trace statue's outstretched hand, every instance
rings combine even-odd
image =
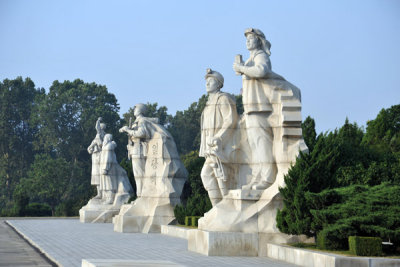
[[[127,132],[127,130],[129,130],[128,126],[123,126],[123,127],[119,129],[119,132],[123,133],[121,132]]]

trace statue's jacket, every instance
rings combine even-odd
[[[208,144],[210,144],[213,139],[218,139],[220,143],[219,145],[220,149],[218,153],[222,162],[229,162],[233,152],[233,138],[234,132],[237,127],[238,116],[236,108],[236,103],[235,99],[231,94],[219,91],[214,94],[210,94],[207,102],[201,116],[201,141],[199,155],[201,157],[205,157],[209,149]]]
[[[255,112],[273,112],[273,103],[281,101],[276,98],[278,90],[287,91],[291,91],[292,97],[301,101],[300,90],[295,86],[287,81],[281,76],[273,72],[271,68],[271,63],[268,54],[262,50],[257,50],[256,52],[252,53],[248,60],[244,64],[247,75],[243,75],[243,100],[244,112],[247,114]]]
[[[126,192],[131,192],[132,190],[131,186],[127,177],[126,171],[118,164],[115,153],[116,144],[113,140],[102,147],[101,155],[100,160],[100,169],[101,173],[100,185],[103,190],[111,190],[115,192],[117,191]]]

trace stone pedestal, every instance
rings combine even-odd
[[[114,227],[114,231],[128,233],[132,232],[145,233],[161,233],[161,225],[167,225],[175,220],[173,209],[173,205],[171,205],[171,199],[169,198],[140,197],[132,203],[130,204],[123,205],[118,215],[114,217],[113,221]]]
[[[188,250],[199,253],[209,256],[258,256],[258,234],[252,233],[226,232],[212,232],[200,230],[196,230],[188,232]]]
[[[227,196],[216,205],[199,220],[199,229],[207,231],[226,232],[259,233],[280,233],[276,226],[275,218],[277,209],[281,209],[283,204],[280,196],[277,183],[265,190],[248,190],[242,189],[230,190]]]
[[[188,250],[205,255],[210,256],[268,256],[268,246],[272,243],[279,244],[284,243],[307,242],[312,242],[315,240],[305,237],[307,236],[298,236],[288,235],[281,233],[267,234],[269,233],[252,233],[230,232],[216,232],[200,230],[192,230],[188,232]]]
[[[114,216],[118,214],[120,210],[121,204],[127,202],[130,196],[129,194],[119,194],[116,198],[113,204],[103,204],[101,199],[93,199],[89,200],[88,204],[83,207],[79,210],[80,222],[87,223],[111,223]]]
[[[302,242],[307,241],[307,236],[294,236],[281,233],[276,226],[276,210],[282,207],[282,201],[280,197],[277,183],[265,190],[245,190],[239,189],[229,191],[228,195],[208,212],[199,221],[199,229],[188,233],[188,250],[211,256],[265,256],[267,243],[274,243],[278,244],[287,243]]]

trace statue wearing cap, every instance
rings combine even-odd
[[[243,77],[243,103],[246,128],[253,166],[252,171],[252,179],[248,185],[243,188],[264,189],[274,183],[277,172],[274,145],[274,140],[281,138],[274,135],[274,129],[283,125],[278,125],[277,120],[281,115],[281,111],[275,110],[277,105],[273,105],[278,95],[277,91],[286,91],[291,97],[300,101],[300,90],[296,87],[288,82],[281,76],[273,72],[271,68],[270,53],[271,44],[260,29],[250,28],[245,31],[246,43],[247,48],[250,52],[250,56],[245,63],[235,62],[232,68]]]
[[[199,156],[207,158],[201,172],[201,176],[203,184],[208,193],[213,206],[214,206],[227,194],[229,189],[232,189],[234,181],[232,179],[231,168],[228,163],[232,161],[233,147],[233,135],[237,124],[238,116],[236,109],[236,102],[233,96],[220,90],[223,86],[224,82],[224,78],[219,72],[208,69],[205,77],[206,81],[206,88],[208,95],[208,100],[201,116],[201,140]]]

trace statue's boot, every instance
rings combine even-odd
[[[110,191],[106,192],[106,201],[105,199],[104,204],[113,204],[114,197],[114,193],[111,192],[113,191]]]
[[[262,168],[262,177],[266,177],[264,179],[260,179],[259,183],[253,184],[251,188],[255,190],[262,190],[267,188],[273,184],[274,180],[274,174],[273,169],[271,165],[263,165]]]
[[[270,181],[263,180],[256,184],[252,185],[252,189],[255,190],[262,190],[267,188],[273,184],[273,182],[268,182]]]
[[[242,186],[242,190],[251,190],[254,185],[257,184],[260,178],[260,176],[256,174],[253,174],[256,172],[253,172],[253,173],[250,183],[249,183],[246,185]]]

